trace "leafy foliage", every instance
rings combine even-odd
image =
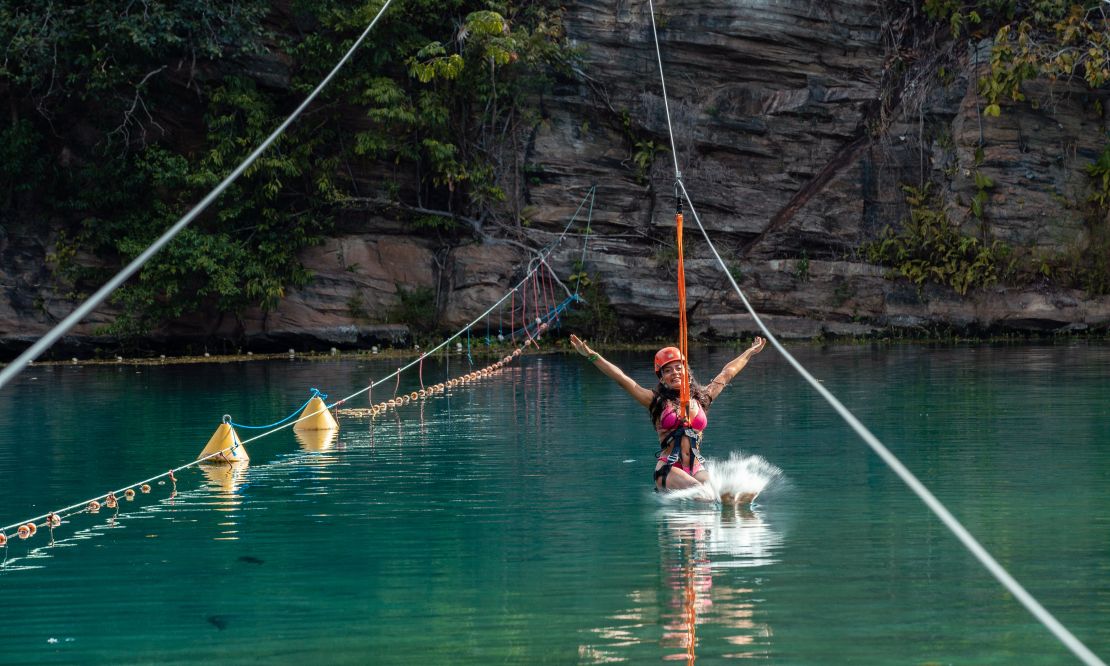
[[[142,269],[138,278],[119,290],[114,297],[125,311],[107,332],[122,335],[141,334],[160,321],[179,317],[201,306],[219,313],[237,313],[253,305],[272,310],[284,295],[286,285],[305,285],[309,276],[295,259],[297,250],[320,241],[330,219],[324,206],[336,197],[331,178],[335,160],[316,154],[329,139],[329,133],[296,131],[281,140],[225,192],[214,211],[184,230]],[[79,194],[68,202],[71,210],[81,215],[80,225],[71,239],[70,257],[80,248],[116,256],[123,263],[137,256],[194,201],[200,198],[269,133],[273,108],[250,80],[232,77],[210,93],[207,150],[193,160],[155,145],[122,158],[84,166],[78,173],[72,188]],[[79,283],[105,277],[70,264],[67,272]]]
[[[929,187],[920,190],[906,185],[903,189],[911,209],[911,216],[898,234],[887,226],[878,241],[867,245],[862,249],[868,261],[892,267],[900,275],[919,285],[928,281],[950,286],[962,296],[972,287],[985,287],[995,283],[1012,268],[1011,249],[997,240],[987,244],[973,237],[963,235],[944,212],[930,207]]]
[[[1110,142],[1108,142],[1099,156],[1092,164],[1087,165],[1086,170],[1091,180],[1092,190],[1089,201],[1097,206],[1104,214],[1110,207]]]
[[[291,9],[257,0],[229,3],[206,0],[62,3],[18,1],[0,4],[0,87],[12,95],[13,122],[0,131],[0,218],[49,216],[65,230],[54,257],[58,270],[80,289],[92,287],[140,252],[257,146],[331,67],[382,6],[382,1],[295,0]],[[415,217],[414,226],[435,233],[459,233],[453,216],[488,214],[511,196],[507,189],[515,162],[504,154],[513,137],[538,121],[525,100],[545,89],[548,74],[565,66],[560,4],[550,1],[412,0],[394,4],[354,59],[311,108],[206,213],[181,234],[116,295],[125,312],[109,332],[139,335],[161,322],[197,311],[235,315],[250,307],[274,308],[290,286],[303,285],[310,277],[297,260],[299,250],[323,240],[335,208],[363,194],[347,184],[350,161],[393,163],[396,176],[382,187],[389,200],[432,211]],[[226,72],[258,71],[235,60],[263,55],[271,62],[293,62],[291,86]],[[204,131],[199,137],[191,132],[202,114]]]
[[[422,334],[427,334],[434,331],[438,321],[435,292],[431,288],[425,287],[417,287],[407,291],[398,284],[397,288],[398,302],[388,313],[390,321],[406,324],[412,330]]]
[[[10,207],[15,196],[22,193],[31,192],[43,182],[49,170],[49,164],[42,150],[44,140],[31,122],[20,119],[7,128],[0,128],[0,194],[7,203],[5,207]]]
[[[178,0],[174,2],[147,0],[123,3],[112,0],[90,0],[74,3],[53,0],[0,2],[0,44],[6,45],[0,65],[0,80],[12,87],[14,95],[28,102],[44,117],[62,119],[93,112],[98,123],[117,123],[100,128],[123,133],[152,126],[158,109],[156,88],[163,88],[172,75],[193,76],[197,61],[261,51],[265,32],[261,24],[269,5],[262,0],[227,3],[219,0]]]
[[[619,331],[617,316],[605,293],[601,282],[596,275],[591,277],[580,262],[576,262],[573,274],[569,277],[569,281],[582,297],[583,301],[578,303],[567,311],[563,318],[563,325],[569,330],[583,336],[602,341],[607,341],[615,337]]]
[[[980,0],[966,4],[955,0],[925,0],[923,7],[927,16],[933,20],[946,22],[954,38],[967,33],[980,37],[994,33],[989,73],[979,80],[979,91],[988,101],[984,111],[987,116],[1000,116],[1002,100],[1025,101],[1022,83],[1042,76],[1050,80],[1079,80],[1093,90],[1110,83],[1110,17],[1102,0],[1035,0],[1031,2],[1016,2],[1012,0]]]
[[[433,206],[462,215],[476,216],[509,199],[510,175],[507,139],[522,129],[530,129],[538,118],[520,102],[544,89],[547,72],[563,68],[567,55],[562,45],[561,9],[553,2],[512,3],[454,1],[409,3],[403,17],[411,22],[400,34],[407,47],[399,50],[380,74],[356,76],[348,85],[351,94],[365,104],[368,126],[355,135],[356,154],[391,161],[418,174],[414,198],[418,206]]]

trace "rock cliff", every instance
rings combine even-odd
[[[1110,329],[1110,298],[1043,285],[974,287],[963,297],[942,286],[917,287],[864,260],[859,248],[909,215],[900,186],[940,182],[939,203],[972,234],[985,234],[1030,253],[1064,252],[1091,242],[1081,206],[1089,180],[1084,171],[1106,144],[1107,118],[1091,111],[1093,97],[1110,107],[1110,91],[1091,92],[1043,83],[1028,84],[1029,103],[1004,105],[1000,118],[984,118],[975,83],[990,54],[990,41],[909,42],[896,38],[913,32],[916,15],[908,4],[860,1],[745,3],[717,0],[669,0],[656,7],[678,167],[707,233],[753,304],[786,337],[873,334],[887,329],[993,331],[1094,331]],[[523,153],[527,220],[515,242],[460,242],[418,235],[378,213],[348,212],[360,221],[300,258],[315,276],[308,286],[290,291],[276,311],[220,319],[169,322],[148,342],[152,345],[270,348],[407,344],[407,329],[390,320],[401,290],[430,293],[444,325],[460,325],[497,299],[528,258],[520,242],[541,248],[559,233],[587,191],[596,185],[586,269],[605,294],[628,336],[665,333],[674,327],[674,168],[646,0],[579,0],[566,5],[566,33],[582,56],[576,72],[536,102],[544,113]],[[53,238],[36,230],[8,228],[0,240],[0,349],[10,354],[33,340],[73,307],[71,299],[53,277],[48,263]],[[702,337],[743,337],[756,330],[687,211],[686,262],[692,325]],[[94,334],[113,314],[108,307],[81,325],[59,351],[112,344]],[[553,254],[552,266],[564,277],[571,272],[583,239],[579,226]],[[977,188],[975,172],[992,180],[982,217],[966,215]],[[942,60],[949,74],[942,85],[936,73]],[[268,64],[271,77],[282,80],[280,66]]]

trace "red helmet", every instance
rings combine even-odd
[[[657,352],[654,359],[654,366],[656,374],[659,374],[663,366],[674,361],[683,361],[685,360],[678,348],[674,347],[665,347]]]

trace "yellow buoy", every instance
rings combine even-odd
[[[339,426],[323,401],[319,396],[315,396],[309,402],[303,411],[298,422],[293,427],[294,432],[318,430],[338,430]]]
[[[207,458],[206,462],[221,463],[229,463],[249,460],[249,457],[237,434],[226,420],[217,429],[199,455],[197,459]],[[221,451],[222,455],[211,455]]]

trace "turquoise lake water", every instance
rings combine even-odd
[[[113,511],[72,516],[54,532],[8,543],[0,574],[3,663],[304,663],[652,663],[664,660],[713,665],[752,657],[777,664],[1067,664],[1076,660],[1002,588],[770,347],[712,405],[704,453],[759,455],[782,470],[750,511],[662,501],[649,490],[656,442],[646,413],[610,381],[576,356],[527,355],[497,376],[374,419],[341,419],[341,435],[332,443],[299,442],[288,429],[249,444],[250,466],[233,473],[222,467],[182,471],[173,498],[166,484]],[[1110,344],[1069,343],[1015,346],[797,347],[796,356],[880,437],[1025,587],[1095,652],[1110,659]],[[13,523],[138,481],[195,458],[226,412],[248,425],[275,422],[305,400],[310,386],[341,398],[395,367],[383,362],[350,359],[214,365],[31,367],[0,395],[0,524]],[[690,363],[708,381],[735,351],[694,350]],[[643,384],[651,382],[650,354],[608,354]],[[439,381],[445,368],[428,363],[424,380]]]

